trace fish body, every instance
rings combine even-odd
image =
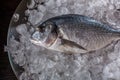
[[[112,41],[117,40],[120,38],[120,31],[111,27],[96,20],[95,20],[92,18],[80,15],[74,14],[66,14],[68,15],[63,15],[54,17],[47,20],[38,26],[38,34],[35,35],[36,31],[32,36],[31,42],[34,43],[34,44],[42,46],[48,49],[54,50],[62,52],[79,53],[85,53],[91,51],[97,50],[102,48],[111,43]],[[36,35],[40,37],[38,38],[34,37],[37,36]],[[41,40],[42,39],[44,40]]]

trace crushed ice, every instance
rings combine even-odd
[[[14,62],[18,64],[24,68],[24,72],[20,75],[19,79],[22,80],[120,80],[120,42],[118,42],[115,46],[112,44],[108,47],[94,52],[82,55],[80,54],[74,54],[70,55],[53,51],[48,50],[38,46],[32,44],[29,40],[31,32],[31,31],[28,30],[28,26],[25,24],[21,24],[17,26],[16,25],[16,30],[20,35],[20,41],[15,40],[14,36],[10,39],[9,44],[9,50],[11,54],[14,58]],[[30,1],[27,5],[28,9],[25,11],[25,15],[28,16],[28,22],[32,24],[33,25],[35,25],[47,19],[58,15],[74,13],[92,17],[102,22],[110,24],[111,26],[120,28],[120,10],[119,12],[120,6],[120,0],[30,0]],[[15,18],[19,15],[15,14]],[[31,30],[34,31],[32,28],[34,27],[30,27]],[[17,18],[16,21],[18,20]]]

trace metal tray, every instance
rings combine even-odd
[[[20,21],[15,22],[14,19],[14,17],[12,17],[11,21],[10,21],[8,33],[7,40],[7,46],[9,43],[9,41],[12,36],[15,36],[16,40],[18,37],[17,36],[18,34],[15,29],[17,25],[22,23],[26,21],[23,19],[25,17],[24,12],[27,8],[26,6],[27,2],[27,0],[22,0],[16,9],[14,13],[15,15],[16,13],[20,15],[19,20]],[[20,75],[23,71],[22,67],[21,67],[18,65],[14,63],[12,56],[11,56],[9,51],[8,50],[8,55],[9,59],[12,69],[18,79]]]

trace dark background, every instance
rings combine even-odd
[[[4,52],[4,45],[6,45],[7,39],[7,33],[10,21],[11,18],[14,12],[21,0],[1,0],[0,3],[0,80],[17,80],[17,79],[13,72],[9,62],[7,53]]]

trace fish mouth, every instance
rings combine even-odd
[[[32,43],[36,45],[41,46],[48,48],[52,46],[57,39],[58,38],[57,34],[50,34],[47,38],[42,41],[39,41],[41,40],[31,38],[30,41]]]
[[[36,45],[40,46],[44,46],[42,42],[38,40],[32,39],[30,39],[30,42]]]
[[[30,42],[36,45],[42,45],[43,41],[42,43],[42,40],[39,39],[41,39],[39,31],[37,31],[39,30],[35,31],[32,35],[30,39]]]

